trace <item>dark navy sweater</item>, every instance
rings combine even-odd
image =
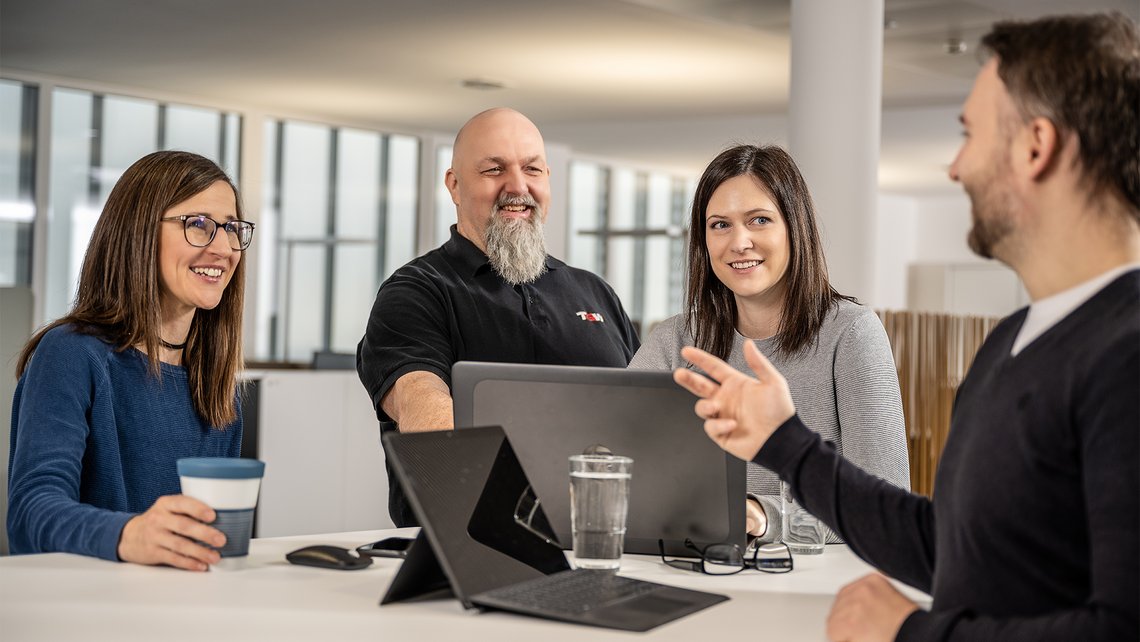
[[[1140,635],[1140,277],[1140,270],[1123,274],[1012,357],[1009,352],[1027,313],[1022,309],[998,325],[982,346],[955,400],[950,433],[938,468],[933,500],[910,494],[868,475],[838,456],[795,416],[776,431],[754,460],[789,480],[810,511],[836,530],[859,556],[891,576],[933,595],[932,610],[912,613],[899,631],[898,640],[1137,640]]]
[[[197,456],[239,456],[242,428],[241,419],[221,430],[211,428],[193,408],[186,369],[161,363],[161,378],[150,374],[146,357],[134,348],[118,351],[98,337],[77,333],[72,326],[60,326],[45,334],[17,387],[13,403],[9,476],[8,532],[12,554],[62,551],[117,560],[117,547],[123,526],[131,517],[148,509],[160,496],[181,492],[175,463],[178,458]]]

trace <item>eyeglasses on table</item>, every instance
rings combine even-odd
[[[766,573],[785,573],[793,570],[793,556],[785,543],[767,543],[748,547],[749,553],[745,554],[737,544],[722,543],[708,545],[702,550],[687,537],[683,545],[698,557],[698,561],[665,557],[663,540],[658,540],[659,548],[662,560],[667,565],[675,568],[713,575],[729,575],[738,573],[749,567]]]

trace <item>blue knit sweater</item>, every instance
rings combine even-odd
[[[223,430],[212,429],[193,408],[186,368],[161,363],[161,378],[149,374],[146,356],[134,349],[119,351],[98,337],[81,334],[72,326],[60,326],[45,334],[17,387],[13,403],[9,475],[9,504],[7,523],[11,554],[64,551],[118,561],[117,546],[126,521],[149,508],[161,496],[181,492],[175,461],[183,457],[239,455],[242,430],[241,418]]]

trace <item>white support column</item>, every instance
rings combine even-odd
[[[545,237],[548,254],[565,261],[569,260],[568,239],[570,225],[569,214],[569,179],[572,156],[571,149],[567,146],[546,142],[547,163],[551,171],[550,182],[551,195],[548,216],[545,226]]]
[[[791,72],[789,114],[789,149],[804,175],[815,202],[832,284],[842,293],[857,296],[864,304],[875,305],[875,246],[881,118],[883,0],[836,2],[832,0],[791,0]]]
[[[268,354],[268,345],[262,345],[260,351],[257,342],[259,336],[264,344],[268,339],[266,328],[260,327],[259,320],[268,313],[268,298],[264,295],[272,292],[274,285],[273,273],[262,271],[262,254],[274,255],[273,222],[264,220],[263,215],[266,205],[263,201],[265,163],[272,159],[264,159],[265,143],[264,139],[265,113],[253,110],[246,110],[241,113],[238,180],[244,217],[257,225],[253,242],[241,259],[246,262],[246,279],[243,309],[243,339],[245,358],[252,360]]]
[[[450,212],[446,221],[448,225],[455,223],[454,207],[441,207],[437,200],[439,196],[437,189],[449,167],[438,164],[438,154],[441,147],[452,146],[455,134],[425,134],[420,136],[421,145],[416,252],[416,257],[440,246],[442,241],[437,239],[436,232],[438,223],[437,216],[441,210]]]
[[[38,83],[35,143],[34,194],[35,214],[32,233],[32,258],[31,287],[33,295],[32,320],[32,327],[37,328],[53,319],[46,318],[45,302],[46,300],[47,274],[48,232],[51,205],[50,192],[52,115],[55,85],[47,81]]]

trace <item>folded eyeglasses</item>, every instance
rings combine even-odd
[[[687,537],[683,545],[695,554],[700,561],[666,558],[663,540],[658,540],[662,561],[670,567],[713,575],[728,575],[742,572],[746,567],[767,573],[786,573],[793,569],[793,556],[785,543],[770,543],[748,546],[748,554],[744,553],[738,545],[725,543],[707,545],[703,550],[697,546]]]

